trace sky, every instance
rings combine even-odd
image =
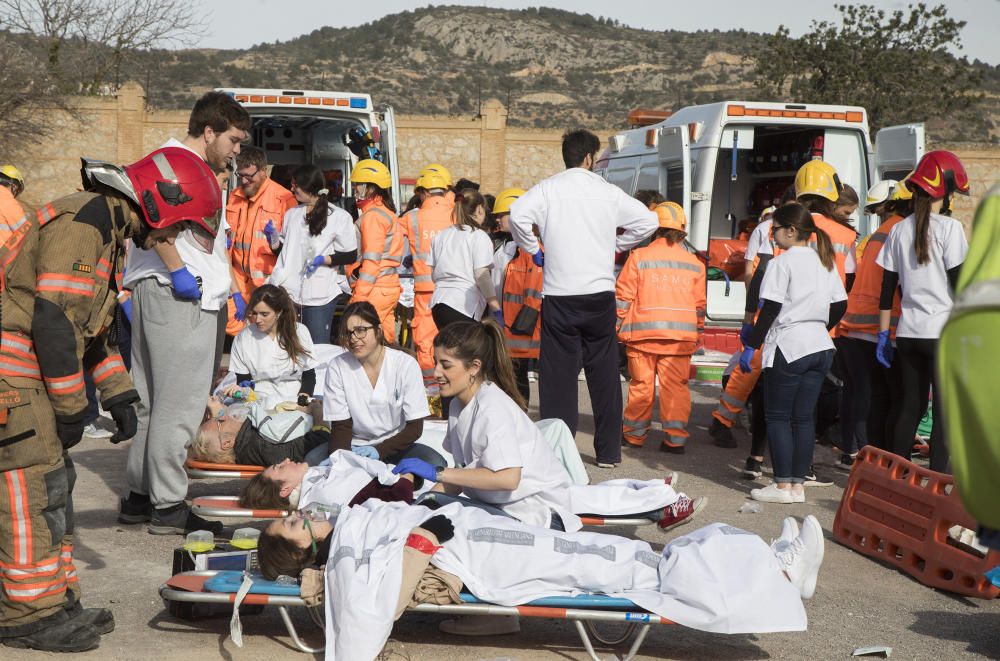
[[[836,20],[839,16],[832,2],[812,0],[702,0],[634,0],[620,3],[592,0],[563,1],[545,0],[543,5],[598,16],[607,16],[632,27],[657,30],[674,29],[686,31],[741,28],[756,32],[772,32],[777,25],[785,24],[795,36],[803,34],[813,20]],[[399,0],[360,3],[331,0],[242,0],[234,4],[231,0],[203,0],[202,4],[211,15],[204,34],[196,46],[208,48],[246,48],[265,41],[287,40],[326,25],[341,27],[357,26],[391,14],[429,5]],[[1000,64],[1000,43],[997,39],[997,27],[1000,23],[1000,0],[925,0],[927,5],[947,4],[950,18],[968,21],[962,33],[962,50],[956,53],[995,65]],[[435,5],[448,4],[518,9],[538,4],[513,1],[443,2],[439,0]],[[866,0],[887,11],[904,8],[911,3],[897,0]]]

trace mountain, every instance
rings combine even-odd
[[[432,6],[387,16],[356,28],[324,27],[289,41],[259,44],[244,50],[203,50],[157,51],[134,58],[123,73],[143,84],[153,107],[188,108],[199,93],[212,86],[234,86],[295,89],[337,89],[370,93],[377,103],[391,103],[400,113],[413,115],[476,116],[480,101],[494,96],[509,106],[511,126],[564,127],[577,124],[603,128],[623,127],[628,110],[638,107],[674,109],[688,105],[727,99],[760,99],[753,85],[752,65],[744,57],[762,51],[765,35],[743,31],[652,31],[623,26],[612,20],[547,8],[517,10],[448,6]],[[987,97],[973,122],[959,122],[945,118],[927,118],[931,135],[937,140],[981,141],[1000,140],[1000,68],[977,63],[984,73]]]

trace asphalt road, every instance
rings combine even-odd
[[[968,599],[929,589],[904,574],[848,550],[830,539],[830,530],[848,474],[831,467],[836,457],[825,448],[817,447],[815,462],[837,481],[833,487],[807,489],[807,503],[792,505],[764,504],[761,514],[738,513],[752,485],[738,474],[750,443],[745,433],[737,431],[741,448],[726,451],[712,445],[706,429],[719,389],[696,386],[688,452],[681,456],[658,452],[659,432],[652,432],[647,448],[626,451],[623,463],[614,471],[593,468],[592,419],[585,384],[579,383],[581,418],[578,445],[594,481],[616,477],[655,478],[670,469],[682,472],[681,489],[692,496],[707,496],[710,502],[697,521],[665,534],[652,526],[611,531],[625,535],[636,534],[657,546],[703,522],[722,521],[754,532],[769,540],[777,535],[783,516],[816,514],[827,533],[826,555],[815,597],[807,603],[809,630],[803,633],[729,636],[703,633],[674,626],[657,626],[651,631],[638,659],[848,659],[855,647],[890,645],[893,659],[945,660],[971,658],[1000,658],[1000,603]],[[169,616],[156,590],[170,574],[171,552],[182,538],[150,536],[143,527],[116,524],[117,496],[126,492],[124,473],[127,445],[113,446],[104,440],[86,439],[72,451],[79,473],[76,489],[77,532],[76,562],[80,572],[85,605],[111,607],[117,619],[117,630],[103,638],[99,649],[73,657],[88,659],[304,659],[308,656],[295,651],[276,611],[243,617],[244,648],[237,648],[228,638],[228,615],[190,623]],[[393,630],[391,660],[483,660],[586,659],[572,623],[524,619],[520,635],[470,639],[439,634],[436,624],[444,617],[425,614],[406,614]],[[239,481],[192,481],[189,495],[238,494]],[[51,655],[0,647],[0,659],[43,659]],[[310,644],[321,646],[321,636],[301,612],[296,620]],[[616,649],[597,648],[603,660],[627,652],[627,645]]]

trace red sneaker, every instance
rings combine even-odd
[[[707,497],[700,497],[693,500],[681,493],[678,500],[673,504],[664,508],[664,516],[657,524],[662,530],[666,531],[689,522],[707,503]]]

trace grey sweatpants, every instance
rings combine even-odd
[[[184,466],[186,452],[202,419],[211,385],[219,312],[202,310],[199,302],[176,299],[170,287],[149,278],[138,282],[133,291],[132,344],[132,377],[141,400],[138,406],[138,430],[131,443],[127,465],[127,478],[131,491],[137,494],[148,494],[155,508],[164,508],[183,502],[187,494],[188,481]]]

